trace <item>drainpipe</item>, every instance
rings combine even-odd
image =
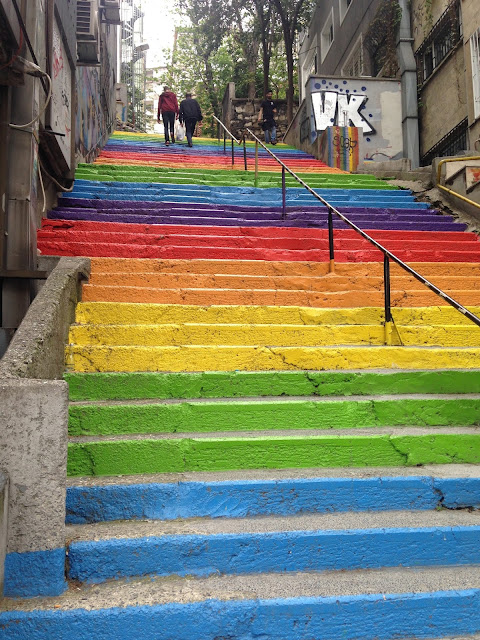
[[[401,75],[403,152],[405,157],[411,160],[411,169],[417,169],[420,163],[419,146],[418,111],[417,80],[417,69],[412,47],[413,41],[411,30],[410,8],[408,0],[398,0],[402,13],[397,43],[397,54]]]

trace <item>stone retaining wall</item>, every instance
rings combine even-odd
[[[235,95],[235,83],[229,83],[224,94],[223,105],[223,114],[222,119],[226,126],[237,138],[241,138],[247,127],[253,131],[253,133],[263,140],[264,134],[258,122],[258,115],[263,98],[260,98],[252,100],[247,98],[237,98]],[[277,114],[276,118],[277,126],[277,138],[281,141],[288,128],[286,100],[282,99],[278,100],[274,98],[277,108]]]

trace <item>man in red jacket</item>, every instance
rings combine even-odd
[[[178,117],[179,108],[176,94],[171,91],[168,86],[164,86],[164,91],[159,97],[157,119],[158,123],[160,123],[160,116],[162,116],[164,125],[165,143],[167,146],[170,144],[169,133],[170,132],[172,143],[175,143],[174,130],[175,117]]]

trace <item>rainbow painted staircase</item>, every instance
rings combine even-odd
[[[214,141],[197,140],[193,150],[180,143],[166,148],[156,136],[115,134],[95,164],[79,166],[75,188],[44,221],[37,239],[43,254],[92,256],[92,277],[84,287],[66,356],[70,389],[67,594],[54,599],[4,602],[0,616],[1,638],[163,640],[315,640],[465,637],[480,633],[480,411],[480,329],[399,268],[392,266],[393,332],[387,334],[383,321],[383,261],[381,253],[338,220],[335,233],[336,271],[329,274],[326,210],[288,179],[286,218],[282,214],[279,166],[261,150],[259,178],[255,187],[252,145],[247,149],[248,172],[239,149],[234,164]],[[411,194],[370,176],[345,174],[283,144],[274,152],[355,223],[474,313],[480,314],[480,243],[462,224],[414,200]]]

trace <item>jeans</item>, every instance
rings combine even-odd
[[[164,127],[165,142],[169,142],[169,130],[173,141],[174,141],[174,130],[175,116],[175,112],[163,112],[162,110],[162,115]]]
[[[192,146],[192,137],[196,127],[197,119],[188,117],[189,118],[185,118],[185,122],[186,134],[187,142],[189,146]]]
[[[275,142],[276,142],[276,127],[274,124],[270,129],[266,129],[264,133],[265,133],[265,143],[268,144]]]

